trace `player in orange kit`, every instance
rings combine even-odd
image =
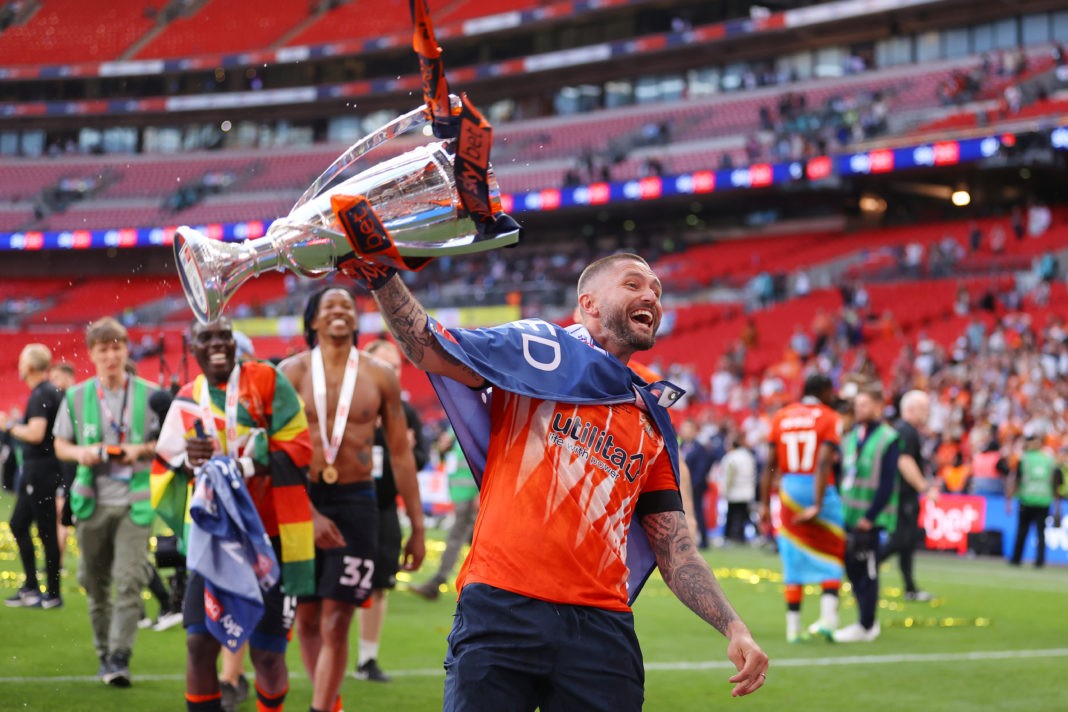
[[[838,624],[838,594],[844,570],[845,539],[842,504],[833,482],[833,468],[841,435],[841,421],[830,405],[835,398],[832,382],[825,374],[815,373],[806,378],[802,399],[780,410],[773,418],[769,436],[770,452],[761,483],[760,519],[765,532],[771,529],[770,496],[776,481],[780,497],[781,529],[778,536],[779,549],[782,560],[786,605],[786,637],[789,642],[798,642],[805,638],[801,625],[800,613],[804,584],[821,584],[820,619],[809,628],[810,633],[822,635],[829,639]]]
[[[749,694],[763,685],[768,660],[726,598],[688,531],[679,494],[677,446],[666,407],[677,400],[680,391],[665,382],[646,384],[625,365],[635,352],[652,348],[662,314],[660,281],[642,257],[619,253],[591,264],[578,279],[581,324],[567,330],[534,318],[490,329],[447,329],[432,321],[397,276],[370,269],[365,280],[398,342],[412,362],[429,373],[481,487],[479,512],[470,553],[456,582],[460,595],[446,658],[445,710],[543,709],[640,710],[644,696],[644,668],[629,605],[656,563],[669,589],[702,618],[730,639],[727,654],[739,672],[731,678],[734,696]]]

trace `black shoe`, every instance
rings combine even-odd
[[[244,675],[240,675],[236,685],[230,683],[225,681],[220,681],[220,688],[222,696],[221,705],[224,712],[234,712],[240,704],[248,698],[249,694],[249,684],[247,679]]]
[[[40,607],[41,603],[41,596],[40,591],[28,586],[23,586],[15,594],[4,601],[5,605],[9,607]]]
[[[44,609],[63,608],[63,601],[60,595],[45,594],[40,600],[40,607]]]
[[[413,593],[427,600],[434,601],[440,596],[440,584],[438,580],[434,579],[430,579],[422,584],[414,585],[409,586],[409,590]]]
[[[111,654],[106,663],[106,671],[103,677],[103,681],[113,686],[125,688],[131,686],[131,678],[129,668],[129,654],[120,652]]]
[[[109,667],[108,660],[106,655],[100,657],[100,661],[98,670],[97,677],[101,682],[106,682],[105,678],[109,671]]]
[[[380,682],[389,682],[391,678],[382,671],[378,666],[376,660],[372,658],[356,668],[355,677],[360,680]]]

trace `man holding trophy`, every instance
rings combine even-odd
[[[630,606],[655,566],[680,600],[730,640],[726,654],[739,671],[731,677],[733,696],[747,695],[763,686],[769,661],[725,596],[687,527],[680,494],[677,441],[667,410],[683,392],[666,381],[647,383],[626,365],[633,353],[652,348],[662,315],[662,284],[645,260],[633,254],[612,255],[590,264],[578,279],[578,324],[565,330],[542,320],[525,320],[490,329],[447,329],[435,322],[398,277],[398,269],[418,270],[433,256],[464,254],[516,243],[521,228],[503,212],[489,160],[492,129],[467,100],[449,96],[424,1],[414,0],[415,44],[422,65],[427,109],[411,112],[357,143],[311,186],[288,217],[273,224],[265,237],[236,246],[219,246],[185,227],[175,236],[176,259],[188,300],[200,319],[211,319],[244,280],[267,269],[286,268],[311,277],[339,270],[371,292],[397,342],[411,362],[429,374],[482,492],[473,543],[457,582],[460,595],[446,658],[445,710],[534,709],[641,710],[644,694],[644,669]],[[431,122],[439,142],[390,159],[330,188],[341,173],[388,138]]]

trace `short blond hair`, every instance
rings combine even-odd
[[[51,360],[51,352],[49,348],[43,344],[39,343],[30,343],[23,347],[20,355],[20,359],[24,359],[31,369],[42,374],[48,370]]]
[[[578,280],[576,289],[578,298],[588,291],[589,285],[594,279],[608,268],[622,261],[628,261],[637,262],[651,269],[647,261],[639,255],[631,253],[617,253],[599,259],[588,265],[581,274]]]
[[[122,324],[112,317],[104,317],[91,323],[86,330],[86,339],[87,345],[90,349],[95,345],[99,343],[120,342],[128,344],[128,333],[126,329]]]

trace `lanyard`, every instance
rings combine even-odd
[[[115,433],[119,444],[123,443],[125,439],[125,428],[124,424],[126,420],[128,404],[129,384],[128,378],[124,378],[123,385],[123,397],[119,420],[117,422],[108,404],[102,385],[99,378],[94,379],[99,406],[110,427]]]
[[[331,437],[327,439],[326,393],[325,368],[320,348],[316,346],[311,353],[311,366],[313,394],[318,420],[320,435],[324,451],[324,460],[328,466],[334,463],[341,444],[352,398],[358,370],[359,355],[355,346],[351,346],[338,396],[338,400]]]
[[[237,441],[238,437],[237,428],[238,398],[240,371],[240,363],[237,363],[231,373],[226,386],[225,407],[225,433],[227,454],[231,457],[238,457],[237,448]],[[205,414],[204,422],[207,435],[219,439],[210,399],[210,385],[205,375],[203,388],[200,395],[200,405]]]

